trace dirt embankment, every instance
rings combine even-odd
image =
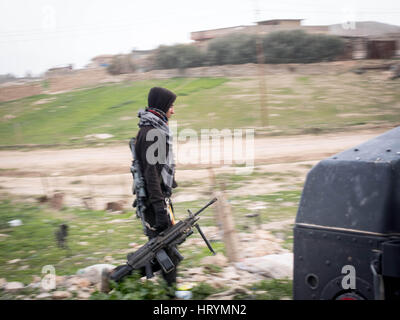
[[[14,82],[6,83],[0,86],[0,102],[23,98],[33,95],[58,93],[88,87],[92,87],[108,83],[154,79],[168,79],[176,77],[250,77],[259,76],[259,67],[257,64],[249,63],[238,65],[226,65],[207,67],[201,67],[182,69],[153,70],[146,72],[117,75],[110,75],[105,68],[92,68],[76,70],[72,70],[63,74],[57,74],[26,83],[21,82],[17,83]],[[306,64],[268,64],[264,65],[264,71],[266,75],[273,74],[292,73],[302,75],[325,74],[338,74],[362,68],[376,68],[382,65],[381,60],[350,60],[344,61],[323,62]],[[397,60],[386,60],[386,64],[397,63]]]

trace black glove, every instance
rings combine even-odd
[[[155,229],[159,232],[161,232],[168,228],[170,224],[170,222],[168,214],[165,208],[164,209],[156,211],[156,218]]]

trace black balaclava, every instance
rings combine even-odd
[[[174,102],[176,98],[176,95],[172,92],[167,89],[159,87],[152,87],[148,95],[148,106],[151,110],[153,108],[158,109],[164,112],[166,114]]]

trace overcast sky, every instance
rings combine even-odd
[[[375,21],[400,25],[400,0],[322,0],[318,1],[306,0],[203,0],[199,1],[183,0],[54,0],[0,0],[0,74],[11,73],[18,76],[24,76],[28,71],[36,76],[51,67],[73,64],[75,68],[80,68],[89,63],[90,59],[97,55],[104,54],[128,53],[133,49],[152,49],[164,44],[185,43],[190,42],[190,32],[214,28],[253,24],[257,17],[261,20],[285,18],[291,19],[302,18],[305,25],[323,25],[353,21]]]

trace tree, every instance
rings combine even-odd
[[[263,42],[265,58],[267,63],[307,63],[323,61],[330,61],[342,53],[344,49],[344,41],[338,37],[334,36],[318,34],[308,34],[301,30],[297,30],[293,31],[282,31],[274,32],[264,37]]]
[[[256,36],[248,34],[232,34],[224,37],[218,38],[211,40],[207,50],[207,61],[209,65],[237,64],[252,63],[257,63],[256,44]]]
[[[186,68],[202,66],[204,63],[205,58],[203,53],[198,48],[191,45],[177,44],[179,45],[167,46],[160,46],[157,50],[155,56],[155,62],[156,68],[163,69],[167,69],[178,68],[182,69]]]
[[[113,58],[110,64],[107,68],[107,70],[110,74],[115,75],[122,74],[131,73],[135,72],[136,68],[135,64],[133,62],[132,58],[128,55],[118,55]]]

